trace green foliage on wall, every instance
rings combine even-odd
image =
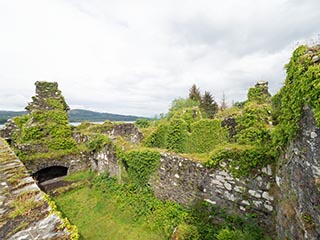
[[[148,119],[147,119],[140,118],[136,120],[135,125],[139,127],[140,128],[146,128],[151,126],[151,121]]]
[[[266,93],[266,89],[263,87],[252,87],[254,88],[250,88],[247,95],[248,99],[248,101],[257,101],[259,103],[265,103],[269,101],[270,101],[270,95]]]
[[[236,119],[237,123],[236,131],[237,131],[236,139],[239,144],[243,144],[260,145],[270,143],[271,140],[270,131],[271,126],[269,124],[271,117],[271,104],[259,104],[255,101],[252,102],[248,101],[245,105],[241,115]]]
[[[182,119],[178,118],[175,118],[170,121],[168,125],[167,134],[167,149],[177,152],[185,152],[186,148],[186,145],[188,137],[188,126],[186,122]]]
[[[188,139],[187,148],[187,152],[194,153],[204,153],[212,150],[215,146],[224,142],[227,142],[228,138],[228,132],[226,128],[221,127],[221,120],[213,120],[205,119],[196,122],[191,125],[191,133]]]
[[[266,148],[249,145],[230,144],[228,145],[222,145],[212,151],[210,158],[205,164],[208,167],[212,168],[216,168],[220,167],[222,162],[226,162],[226,167],[229,172],[231,172],[234,177],[248,176],[256,169],[261,168],[274,161],[273,157]]]
[[[319,62],[315,62],[312,60],[313,56],[320,56],[320,47],[318,46],[313,47],[301,46],[295,50],[289,64],[286,65],[287,75],[284,87],[280,91],[277,96],[273,98],[274,108],[276,112],[275,118],[278,125],[274,134],[274,142],[276,147],[280,148],[285,145],[296,136],[300,128],[299,122],[303,114],[303,108],[306,104],[311,107],[314,113],[318,127],[320,124],[320,66]]]
[[[72,136],[71,126],[69,126],[67,111],[66,113],[65,109],[67,106],[63,99],[62,95],[59,99],[51,98],[46,98],[42,99],[38,97],[37,98],[40,103],[45,102],[45,106],[49,106],[47,110],[42,110],[34,103],[29,104],[31,111],[29,114],[14,118],[14,121],[20,129],[13,134],[13,139],[17,146],[22,145],[29,146],[25,150],[17,148],[16,151],[17,155],[24,161],[56,156],[61,156],[64,154],[69,154],[78,153],[78,148],[76,143]],[[42,87],[46,84],[42,85]]]
[[[162,148],[166,148],[167,144],[167,127],[168,129],[167,123],[163,122],[164,123],[160,123],[153,131],[144,141],[145,146],[150,147]]]
[[[95,152],[102,149],[106,144],[111,143],[111,141],[108,136],[101,134],[94,134],[87,143],[88,150],[91,152]]]
[[[159,165],[160,161],[160,153],[156,151],[146,150],[143,150],[139,151],[132,151],[126,152],[122,155],[125,166],[127,166],[127,170],[130,180],[134,183],[142,187],[144,187],[148,185],[148,181],[151,175],[155,172]]]

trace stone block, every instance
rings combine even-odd
[[[252,196],[257,198],[261,198],[261,194],[258,192],[254,190],[249,190],[248,193]]]

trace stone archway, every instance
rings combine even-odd
[[[33,178],[35,178],[36,179],[38,183],[40,183],[56,178],[60,177],[65,176],[68,174],[68,167],[62,166],[49,166],[51,167],[46,167],[39,170],[33,174]]]

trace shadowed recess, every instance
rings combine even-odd
[[[54,166],[50,167],[44,168],[40,170],[33,174],[33,177],[40,183],[53,179],[59,177],[66,176],[68,172],[68,168],[67,167],[59,166]]]

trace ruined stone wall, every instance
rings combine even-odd
[[[246,213],[253,212],[258,214],[264,225],[268,227],[270,232],[273,233],[273,221],[274,199],[270,191],[274,181],[272,170],[270,166],[262,169],[254,176],[250,178],[245,178],[241,179],[232,177],[223,167],[220,169],[209,169],[200,164],[189,159],[172,154],[162,153],[158,170],[158,174],[151,179],[150,183],[157,197],[161,199],[169,199],[189,206],[199,200],[204,200],[214,205],[227,209],[231,212]]]
[[[41,191],[20,160],[16,156],[2,138],[0,140],[0,239],[16,240],[17,239],[72,239],[71,235],[77,236],[77,233],[67,228],[68,224],[65,219],[61,218],[59,213],[52,208],[45,196]]]
[[[316,125],[312,111],[307,107],[304,108],[304,116],[301,122],[302,129],[300,134],[289,146],[280,160],[276,178],[279,189],[277,200],[276,214],[277,222],[277,231],[279,239],[320,239],[320,161],[320,130]]]
[[[107,171],[111,177],[116,177],[120,176],[121,172],[121,169],[119,161],[120,161],[116,156],[116,151],[115,147],[111,144],[106,144],[103,149],[95,153],[89,158],[90,160],[90,166],[91,170],[101,173]]]
[[[24,164],[29,171],[30,174],[36,173],[38,171],[45,168],[49,167],[58,166],[67,167],[68,169],[68,174],[80,171],[88,170],[90,165],[89,156],[80,154],[71,154],[69,155],[64,155],[59,157],[53,158],[48,158],[44,159],[41,161],[38,160],[34,161],[25,161]]]

